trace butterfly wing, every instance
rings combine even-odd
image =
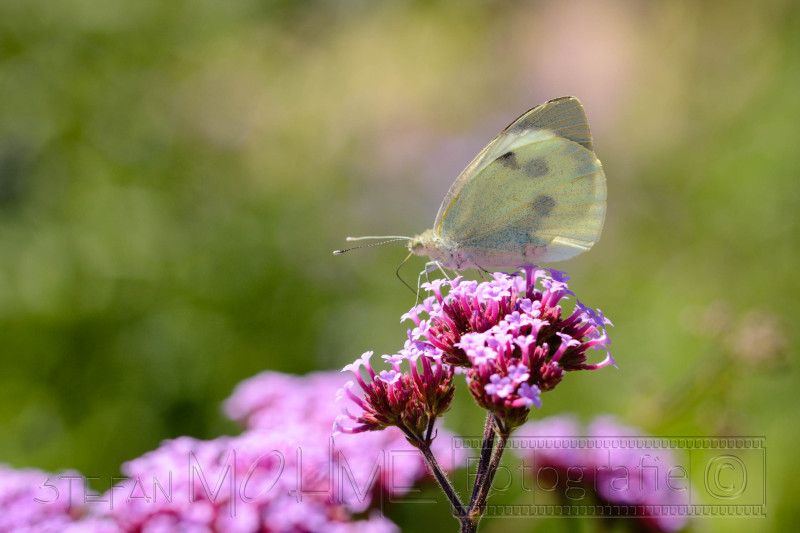
[[[568,97],[547,103],[526,113],[495,138],[462,174],[451,189],[441,209],[434,228],[442,239],[457,246],[473,265],[485,267],[513,267],[541,261],[556,261],[566,259],[590,248],[598,240],[605,216],[606,185],[602,167],[591,149],[591,138],[583,111],[576,99]]]
[[[488,165],[521,141],[534,130],[548,130],[556,135],[580,144],[589,150],[593,150],[591,135],[583,107],[576,97],[566,96],[549,101],[524,113],[502,131],[480,152],[460,174],[448,191],[441,205],[434,224],[434,229],[438,234],[444,213],[458,196],[462,188]]]
[[[548,129],[558,136],[580,144],[589,150],[593,151],[592,139],[584,109],[577,98],[570,96],[566,96],[551,100],[526,112],[499,134],[496,139],[502,136],[516,134],[520,135],[532,129]]]

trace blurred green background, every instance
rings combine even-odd
[[[574,94],[583,101],[608,178],[609,206],[604,236],[591,252],[555,267],[569,271],[578,298],[603,310],[614,322],[612,348],[621,370],[577,373],[546,397],[540,416],[576,411],[584,419],[607,412],[658,435],[764,435],[768,442],[767,519],[697,521],[696,530],[784,530],[800,521],[798,461],[797,340],[793,322],[800,293],[800,134],[800,5],[790,0],[713,2],[632,0],[536,2],[426,1],[408,2],[245,0],[217,2],[3,0],[0,14],[0,462],[47,469],[74,468],[106,485],[121,463],[156,447],[162,439],[186,434],[205,439],[236,430],[219,412],[220,403],[239,381],[267,368],[296,373],[340,367],[370,348],[384,354],[402,347],[406,328],[397,321],[415,300],[393,274],[406,252],[398,243],[334,258],[346,235],[418,233],[431,226],[438,204],[457,174],[494,134],[526,109],[555,97]],[[463,434],[480,434],[482,417],[463,393],[446,423]],[[543,520],[502,523],[520,531],[554,525]],[[403,271],[413,284],[423,261],[415,257]],[[420,527],[412,515],[395,517],[406,528]],[[432,518],[453,526],[446,510]]]

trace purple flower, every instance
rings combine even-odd
[[[566,334],[560,332],[556,332],[556,334],[561,340],[561,341],[552,358],[552,362],[556,363],[560,360],[562,356],[566,351],[567,349],[579,346],[582,344],[577,340]]]
[[[399,366],[405,358],[403,355],[397,354],[392,355],[383,355],[381,356],[387,364],[392,365],[396,372],[399,372]]]
[[[498,352],[494,348],[486,346],[486,334],[472,333],[464,336],[459,344],[462,346],[472,365],[484,365],[489,361],[497,358]],[[465,344],[464,339],[468,339]],[[497,348],[497,343],[494,344]]]
[[[524,383],[530,376],[527,368],[523,363],[518,365],[510,365],[508,368],[508,377],[516,383]]]
[[[491,300],[500,301],[504,298],[510,296],[511,292],[512,284],[506,279],[495,277],[495,283],[484,283],[479,286],[478,295],[482,300]]]
[[[448,410],[454,392],[452,366],[440,362],[440,353],[435,347],[416,341],[410,340],[400,355],[385,357],[392,361],[408,360],[410,371],[400,372],[400,363],[393,364],[393,371],[382,370],[377,377],[364,355],[355,363],[345,366],[344,371],[352,371],[364,394],[363,398],[355,395],[348,387],[343,391],[362,411],[356,415],[346,410],[334,422],[334,432],[357,433],[384,429],[395,425],[408,437],[410,442],[430,442],[434,420]],[[361,377],[358,361],[366,368],[371,378],[369,383]],[[348,419],[357,425],[344,425]],[[421,363],[422,372],[418,367]]]
[[[441,286],[445,284],[449,284],[448,280],[440,279],[436,279],[431,282],[422,283],[421,288],[428,291],[428,292],[432,292],[438,301],[441,301],[442,297],[441,292]]]
[[[517,447],[513,448],[516,453],[524,458],[533,462],[534,472],[541,471],[549,467],[554,469],[561,474],[566,473],[571,467],[585,464],[584,457],[585,449],[579,446],[574,439],[579,436],[583,435],[583,429],[575,417],[568,415],[557,415],[527,422],[516,430],[515,437],[520,442],[529,442],[533,445],[526,447]]]
[[[205,441],[187,437],[165,441],[156,449],[124,464],[121,469],[126,478],[88,504],[84,500],[85,480],[77,471],[54,474],[32,469],[15,470],[0,464],[0,532],[128,533],[185,531],[192,532],[247,533],[258,531],[281,533],[335,532],[398,533],[397,525],[378,515],[377,495],[401,496],[427,475],[423,457],[396,427],[355,437],[332,437],[329,430],[340,408],[331,400],[336,390],[342,388],[344,377],[340,372],[319,372],[300,377],[267,371],[239,384],[225,404],[225,412],[248,427],[242,435]],[[462,460],[462,455],[453,456],[448,431],[441,429],[433,450],[443,459]],[[417,378],[424,381],[437,373],[442,366],[434,363],[417,372]],[[357,373],[362,365],[369,365],[369,354],[352,366]],[[454,463],[445,461],[441,467],[451,471]]]
[[[530,385],[527,383],[522,383],[517,390],[518,399],[513,406],[516,408],[523,407],[528,409],[532,406],[535,405],[537,409],[541,407],[540,391],[536,385]]]
[[[234,533],[257,531],[295,532],[326,531],[349,524],[355,527],[359,522],[354,515],[368,510],[372,504],[370,496],[331,477],[339,475],[331,467],[331,450],[317,438],[322,428],[306,427],[307,433],[267,431],[259,429],[249,430],[237,437],[221,437],[207,442],[185,437],[163,442],[159,448],[123,465],[122,471],[128,478],[107,492],[106,499],[116,498],[116,504],[105,514],[125,531],[214,531]],[[368,480],[356,457],[350,472],[360,482]]]
[[[607,325],[613,326],[610,320],[605,317],[600,309],[594,310],[584,305],[578,300],[576,303],[576,309],[580,309],[580,310],[588,321],[596,326],[596,327],[601,328]]]
[[[413,329],[411,335],[415,338],[424,337],[427,333],[429,326],[425,320],[423,320],[418,323],[417,327]]]
[[[469,350],[475,350],[486,347],[486,340],[484,335],[480,333],[466,333],[461,337],[460,341],[456,343],[457,347],[466,352]]]
[[[541,313],[540,309],[542,305],[540,300],[535,301],[525,298],[519,301],[519,305],[520,311],[524,312],[525,315],[532,317],[538,317]]]
[[[591,349],[607,349],[609,342],[605,329],[610,323],[599,310],[594,311],[577,302],[571,314],[565,313],[561,304],[574,293],[567,286],[567,277],[563,272],[526,267],[524,273],[495,273],[490,281],[479,283],[460,280],[456,283],[442,281],[426,286],[432,289],[438,306],[430,310],[426,318],[415,315],[418,326],[410,334],[410,341],[430,346],[440,351],[442,362],[464,369],[471,392],[478,404],[496,415],[509,430],[524,422],[531,407],[541,405],[539,394],[553,389],[563,379],[565,372],[596,369],[615,364],[609,353],[600,363],[589,363],[587,352]]]
[[[606,505],[628,519],[637,515],[639,523],[651,531],[670,532],[681,530],[686,526],[689,501],[688,473],[668,449],[661,447],[648,449],[630,437],[645,437],[639,430],[623,425],[609,417],[599,417],[592,421],[585,433],[573,418],[561,416],[530,422],[518,428],[516,435],[523,442],[537,443],[536,447],[519,447],[513,448],[528,461],[526,471],[539,473],[555,472],[553,491],[559,482],[569,505],[581,504],[569,495],[589,493],[602,505]],[[574,479],[575,471],[581,473],[581,480]]]
[[[0,529],[0,533],[30,531],[65,531],[88,511],[83,505],[84,487],[84,479],[79,473],[72,471],[55,474],[33,469],[25,469],[15,470],[0,463]]]
[[[352,381],[345,385],[346,376],[338,372],[319,372],[301,376],[291,376],[275,372],[264,372],[239,384],[225,405],[227,414],[248,428],[284,433],[290,441],[302,443],[309,449],[320,449],[328,461],[328,445],[333,438],[332,454],[345,458],[355,478],[363,483],[370,480],[377,462],[383,457],[387,464],[380,469],[381,476],[377,481],[377,488],[391,494],[402,494],[427,474],[423,458],[407,441],[404,435],[398,428],[389,427],[382,431],[367,431],[354,438],[346,434],[331,436],[331,428],[336,420],[341,426],[340,433],[350,432],[352,418],[341,413],[343,403],[331,401],[338,391],[347,402],[366,403],[364,391]],[[453,455],[451,448],[452,433],[441,427],[437,429],[438,437],[432,445],[447,460],[442,465],[445,470],[453,470],[454,462],[463,459],[463,454]],[[435,377],[439,366],[431,363],[430,370]],[[406,353],[397,354],[397,361],[406,361]],[[425,368],[417,374],[419,380],[425,380]]]
[[[427,474],[423,458],[397,428],[363,434],[356,438],[331,436],[330,429],[340,407],[330,400],[337,389],[344,389],[343,395],[367,403],[353,382],[342,388],[345,377],[339,372],[321,372],[298,377],[266,371],[239,384],[224,406],[230,416],[248,426],[244,434],[205,441],[184,437],[164,442],[155,450],[123,465],[122,470],[127,479],[104,494],[105,499],[116,498],[114,507],[92,517],[119,528],[108,533],[151,531],[217,531],[221,533],[248,533],[256,530],[283,533],[304,533],[312,531],[398,533],[397,526],[377,514],[376,495],[398,496],[405,493]],[[375,384],[375,375],[369,364],[371,354],[367,353],[351,367],[363,383]],[[435,452],[447,458],[449,432],[441,428],[439,434],[445,441],[433,444]],[[430,364],[416,374],[420,380],[430,379],[442,365]],[[453,469],[453,463],[444,463],[445,470]],[[371,377],[360,378],[360,371]]]
[[[385,383],[389,384],[393,384],[399,380],[402,376],[402,374],[394,370],[381,370],[378,375],[378,379],[379,379]]]
[[[497,397],[499,399],[505,398],[514,391],[515,387],[510,378],[508,377],[502,377],[497,374],[490,375],[490,383],[485,385],[484,389],[487,394]]]

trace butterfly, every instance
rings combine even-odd
[[[427,256],[439,267],[457,271],[472,268],[518,267],[568,259],[591,248],[600,237],[606,210],[606,180],[602,165],[594,153],[591,135],[583,107],[576,97],[566,96],[549,101],[524,113],[496,136],[460,174],[447,193],[440,207],[432,228],[414,237],[382,237],[408,240],[407,246],[412,254]],[[381,237],[348,237],[353,240]]]

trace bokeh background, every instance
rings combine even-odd
[[[621,370],[575,373],[545,398],[541,416],[571,412],[585,419],[607,413],[657,435],[759,435],[768,437],[767,519],[698,521],[696,531],[785,530],[799,521],[798,390],[796,317],[800,283],[800,134],[800,5],[790,0],[712,2],[619,0],[542,2],[245,0],[184,2],[68,0],[57,2],[3,1],[0,5],[0,462],[46,469],[76,468],[105,488],[122,463],[179,434],[208,438],[237,431],[218,410],[237,382],[266,369],[297,373],[340,367],[369,349],[388,354],[402,346],[406,328],[397,321],[415,299],[393,274],[406,252],[399,243],[333,257],[347,235],[384,234],[414,235],[431,226],[438,204],[457,174],[494,134],[526,109],[559,95],[577,95],[584,103],[608,178],[609,202],[605,234],[592,251],[563,264],[581,301],[600,308],[614,321],[612,348]],[[465,435],[481,433],[481,415],[463,391],[446,424]],[[446,510],[394,517],[404,527],[417,530],[419,516],[453,527]],[[559,527],[553,520],[502,522],[518,531]],[[401,272],[413,285],[423,260],[414,257]]]

